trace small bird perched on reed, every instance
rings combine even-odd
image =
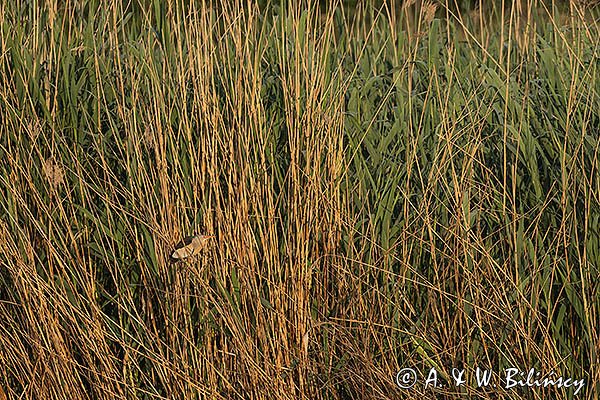
[[[171,255],[171,261],[174,262],[196,255],[204,248],[206,244],[214,235],[204,235],[200,234],[196,235],[187,237],[180,243],[175,247],[175,249]]]

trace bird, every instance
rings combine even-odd
[[[214,237],[214,235],[207,235],[200,234],[196,235],[187,237],[175,247],[175,249],[171,255],[171,261],[175,262],[198,254],[210,239]]]

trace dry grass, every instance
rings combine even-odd
[[[491,16],[483,12],[461,15],[451,3],[360,5],[350,13],[339,4],[324,11],[310,6],[262,9],[235,2],[66,3],[47,0],[37,8],[14,0],[0,11],[0,295],[0,398],[149,398],[345,399],[350,398],[572,398],[572,391],[553,388],[480,390],[471,382],[461,387],[399,389],[394,381],[397,371],[410,366],[425,375],[434,366],[447,379],[454,367],[502,370],[513,366],[587,380],[577,399],[597,399],[600,332],[598,135],[599,117],[598,25],[593,14],[574,5],[568,18],[539,2],[519,2]],[[177,242],[196,231],[214,234],[215,238],[199,255],[174,265],[168,262]]]

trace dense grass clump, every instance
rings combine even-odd
[[[8,0],[0,15],[0,399],[230,398],[299,399],[396,398],[597,398],[600,375],[600,189],[598,152],[600,144],[600,46],[597,7],[590,3],[510,2],[465,9],[464,3],[419,1],[327,5],[299,4],[256,5],[237,2],[140,1],[108,4],[100,1],[30,3]],[[585,380],[585,387],[574,397],[574,388],[544,387],[505,388],[501,379],[510,367]],[[175,243],[196,232],[216,235],[202,254],[175,264],[168,262]],[[402,368],[415,368],[420,382],[409,390],[399,388],[395,377]],[[496,388],[478,388],[474,378],[477,367],[495,371]],[[423,387],[431,367],[438,371],[441,387]],[[468,381],[456,388],[451,369],[464,367]]]

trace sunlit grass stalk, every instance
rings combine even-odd
[[[363,1],[353,9],[339,3],[322,8],[310,3],[260,7],[244,2],[179,1],[106,4],[95,1],[64,4],[47,0],[34,7],[13,1],[0,11],[0,355],[0,392],[11,398],[374,398],[463,395],[523,398],[518,390],[484,394],[471,388],[399,390],[393,379],[400,368],[442,368],[445,379],[453,367],[502,369],[513,366],[587,379],[591,386],[577,397],[594,399],[592,384],[598,377],[598,299],[599,231],[598,128],[599,124],[598,27],[588,6],[553,7],[533,0],[465,11],[452,2],[411,2],[383,5]],[[215,235],[202,251],[175,264],[168,262],[177,241],[195,234]],[[546,387],[535,395],[571,399],[569,392]]]

